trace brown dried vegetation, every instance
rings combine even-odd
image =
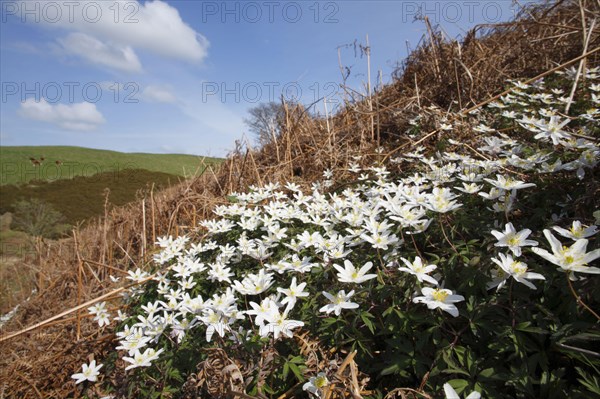
[[[112,287],[108,275],[122,275],[125,270],[138,267],[145,268],[150,259],[156,236],[191,232],[201,219],[210,217],[213,206],[227,202],[226,194],[247,189],[248,185],[279,181],[292,181],[305,186],[321,176],[326,168],[345,169],[355,155],[362,155],[362,164],[388,160],[389,156],[418,144],[434,146],[438,135],[434,125],[424,140],[412,141],[407,135],[408,121],[418,113],[464,110],[488,99],[505,89],[507,79],[528,79],[584,54],[583,39],[588,32],[590,19],[600,16],[600,4],[595,0],[563,0],[526,7],[512,23],[479,26],[470,31],[462,41],[445,40],[442,34],[431,29],[420,45],[396,70],[394,81],[368,95],[359,95],[343,86],[346,94],[343,109],[329,117],[312,115],[306,107],[284,104],[285,119],[277,139],[256,151],[239,142],[224,164],[216,171],[209,165],[205,175],[161,192],[152,192],[136,203],[106,212],[98,221],[74,233],[74,238],[41,246],[37,267],[38,292],[0,332],[0,397],[34,398],[78,396],[78,391],[70,377],[91,352],[101,360],[114,340],[112,335],[101,332],[86,316],[86,310],[72,311],[76,306],[111,292]],[[219,397],[248,397],[241,393],[251,369],[260,365],[249,361],[241,365],[220,350],[214,349],[187,381],[185,387],[189,398],[208,395]],[[332,395],[351,397],[360,394],[366,383],[356,368],[349,355],[335,354],[306,337],[307,351],[316,353],[307,357],[309,369],[325,366],[340,371]],[[597,29],[591,32],[585,60],[588,67],[600,65],[600,33]],[[65,311],[63,316],[23,334],[18,331]],[[428,397],[407,389],[391,392],[396,397]],[[452,138],[469,143],[470,133],[457,131]],[[260,359],[254,359],[268,369],[269,352]],[[382,154],[375,151],[379,145],[385,149]],[[438,111],[428,110],[428,106],[436,106]]]

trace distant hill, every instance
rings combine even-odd
[[[189,177],[201,174],[208,163],[220,163],[222,159],[180,154],[127,153],[71,146],[0,146],[0,185],[13,184],[19,185],[35,180],[52,181],[84,176],[90,176],[105,172],[121,172],[125,170],[144,169],[153,172],[160,172],[178,176]]]

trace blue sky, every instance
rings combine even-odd
[[[413,21],[420,9],[435,25],[439,24],[449,36],[456,37],[478,23],[492,23],[510,19],[518,7],[509,1],[229,1],[37,0],[15,1],[1,0],[0,49],[0,78],[2,86],[0,134],[1,145],[74,145],[130,152],[162,152],[223,156],[248,132],[243,122],[249,108],[259,103],[278,99],[282,96],[308,104],[324,96],[335,102],[341,79],[338,58],[338,47],[342,64],[352,70],[347,84],[362,93],[367,77],[367,61],[350,43],[366,44],[365,37],[370,37],[372,83],[376,83],[379,72],[384,83],[389,82],[395,64],[407,56],[407,47],[415,48],[426,31],[423,21]],[[314,106],[323,113],[323,101]]]

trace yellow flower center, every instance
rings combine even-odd
[[[565,257],[565,262],[568,264],[572,264],[575,260],[575,258],[573,256],[569,255]]]
[[[328,381],[326,377],[324,376],[318,376],[315,380],[315,386],[318,388],[322,388],[328,385]]]
[[[573,227],[570,229],[573,236],[577,238],[581,238],[583,232],[581,228],[573,228]]]
[[[435,300],[440,302],[444,302],[448,295],[448,293],[444,291],[439,290],[435,290],[432,294],[432,296]]]
[[[507,241],[510,246],[514,246],[518,245],[519,241],[516,237],[511,237],[511,238],[507,240]]]
[[[527,271],[527,267],[521,262],[518,262],[516,261],[512,263],[511,267],[514,273],[518,275],[520,275],[526,272]]]

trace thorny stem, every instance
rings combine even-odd
[[[573,286],[569,277],[570,277],[568,272],[567,275],[567,281],[571,292],[575,298],[577,302],[581,305],[591,313],[600,321],[600,316],[592,309],[586,304],[583,301],[576,292]]]

